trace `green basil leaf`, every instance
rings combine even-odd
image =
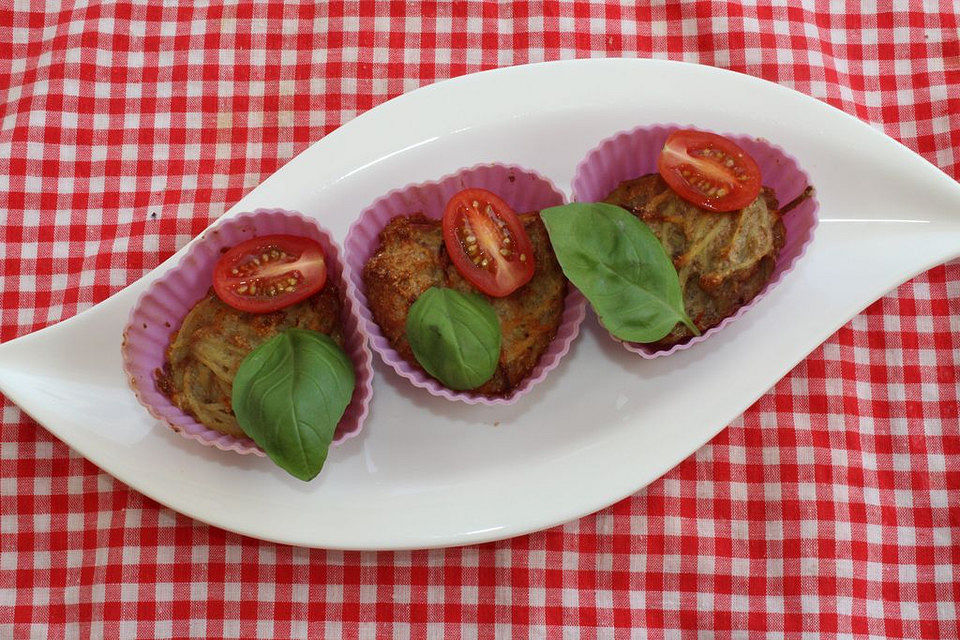
[[[318,474],[323,465],[337,425],[350,401],[355,387],[355,374],[351,360],[331,338],[323,333],[299,329],[289,329],[273,337],[251,352],[241,364],[232,385],[232,406],[239,425],[266,453],[276,464],[301,480],[310,480]]]
[[[460,292],[446,288],[432,287],[418,297],[409,311],[406,323],[406,335],[415,357],[427,372],[448,387],[455,390],[468,390],[481,386],[493,376],[498,364],[502,337],[499,321],[495,311],[488,301],[478,294]]]
[[[542,210],[541,214],[558,260],[567,278],[587,297],[606,329],[622,340],[644,343],[654,342],[666,336],[678,323],[683,323],[699,336],[699,332],[685,311],[679,279],[675,268],[658,239],[642,221],[622,208],[604,203],[574,203]]]

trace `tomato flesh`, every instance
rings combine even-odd
[[[302,301],[320,290],[326,282],[327,270],[322,248],[317,241],[307,238],[289,235],[269,235],[250,239],[226,251],[217,262],[213,276],[213,286],[218,297],[225,303],[239,310],[252,313],[268,313]]]
[[[760,170],[753,158],[731,140],[713,133],[691,130],[677,130],[668,137],[658,160],[659,173],[672,189],[684,199],[699,207],[716,212],[723,212],[741,209],[756,200],[761,188]]]
[[[442,224],[445,247],[453,263],[464,278],[484,293],[494,297],[505,297],[526,284],[533,276],[535,268],[533,250],[529,237],[518,217],[503,200],[491,192],[481,189],[467,189],[454,195],[446,206]]]

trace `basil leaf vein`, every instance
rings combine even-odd
[[[499,320],[491,304],[479,294],[461,292],[446,288],[432,287],[418,297],[409,310],[406,323],[406,334],[415,358],[428,373],[449,388],[456,390],[467,390],[479,387],[492,377],[498,365],[502,338]]]
[[[324,463],[337,426],[351,400],[355,385],[355,374],[351,360],[330,337],[322,333],[300,329],[289,329],[268,340],[250,353],[241,364],[232,385],[232,406],[241,429],[279,466],[301,480],[310,480],[318,474]]]
[[[589,300],[604,327],[620,340],[644,343],[655,342],[666,336],[679,323],[683,323],[699,336],[699,332],[685,311],[678,274],[662,245],[646,224],[622,208],[604,203],[575,203],[544,209],[541,214],[557,258],[565,275]]]

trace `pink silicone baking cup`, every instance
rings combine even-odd
[[[697,128],[666,124],[642,127],[619,133],[605,140],[587,154],[577,167],[572,187],[575,201],[583,202],[600,202],[623,181],[657,172],[657,158],[669,134],[680,128]],[[805,252],[811,241],[817,224],[818,203],[815,194],[784,216],[785,243],[778,257],[775,268],[767,284],[754,299],[701,335],[666,349],[657,349],[648,345],[617,340],[629,351],[649,359],[665,356],[703,342],[743,315],[779,283]],[[784,205],[802,193],[810,183],[809,178],[793,157],[768,141],[741,135],[722,133],[733,140],[752,156],[760,167],[763,185],[773,189],[780,204]]]
[[[223,251],[253,237],[272,234],[286,234],[312,238],[323,247],[328,271],[327,287],[334,287],[339,291],[342,302],[341,321],[345,343],[344,348],[355,367],[356,384],[353,396],[335,432],[333,445],[358,435],[366,418],[372,393],[372,358],[367,345],[367,337],[357,313],[359,307],[352,285],[344,274],[341,253],[331,236],[314,221],[298,213],[279,209],[260,209],[250,213],[241,213],[206,230],[188,250],[179,263],[150,285],[133,309],[123,335],[122,352],[124,371],[137,398],[151,414],[185,437],[219,449],[263,456],[263,452],[251,439],[222,434],[205,426],[177,407],[156,386],[156,372],[163,367],[172,333],[178,329],[189,310],[208,293],[211,286],[213,269]]]
[[[373,348],[398,374],[433,395],[470,404],[501,405],[513,404],[547,376],[550,371],[556,368],[576,337],[585,315],[585,299],[572,285],[568,287],[564,311],[556,335],[530,374],[506,397],[493,397],[451,390],[402,358],[391,346],[370,314],[362,277],[363,267],[379,246],[379,232],[396,216],[420,213],[431,219],[441,219],[446,204],[453,195],[466,188],[482,188],[497,194],[517,212],[537,211],[564,203],[564,196],[549,180],[532,171],[513,165],[488,164],[463,169],[435,181],[409,185],[390,192],[365,209],[349,230],[344,243],[348,278],[356,289],[362,316]]]

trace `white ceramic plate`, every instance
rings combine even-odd
[[[640,489],[704,444],[848,319],[897,284],[960,253],[960,186],[932,165],[874,129],[814,99],[751,77],[702,66],[647,60],[586,60],[523,66],[472,75],[422,88],[362,115],[307,149],[227,212],[282,206],[316,216],[340,238],[361,208],[393,187],[435,178],[476,162],[503,161],[538,169],[567,191],[577,162],[604,137],[641,123],[678,122],[765,137],[796,157],[817,187],[821,221],[811,248],[781,284],[745,316],[706,343],[667,358],[646,361],[624,351],[587,320],[583,334],[558,370],[515,407],[464,406],[416,390],[378,363],[371,417],[363,434],[332,452],[321,476],[310,484],[294,480],[265,459],[208,449],[162,428],[136,403],[121,374],[120,337],[129,310],[140,292],[182,254],[110,299],[69,321],[0,346],[0,389],[49,430],[107,472],[171,508],[211,524],[267,540],[327,548],[410,548],[466,544],[505,538],[558,524],[604,507]]]

